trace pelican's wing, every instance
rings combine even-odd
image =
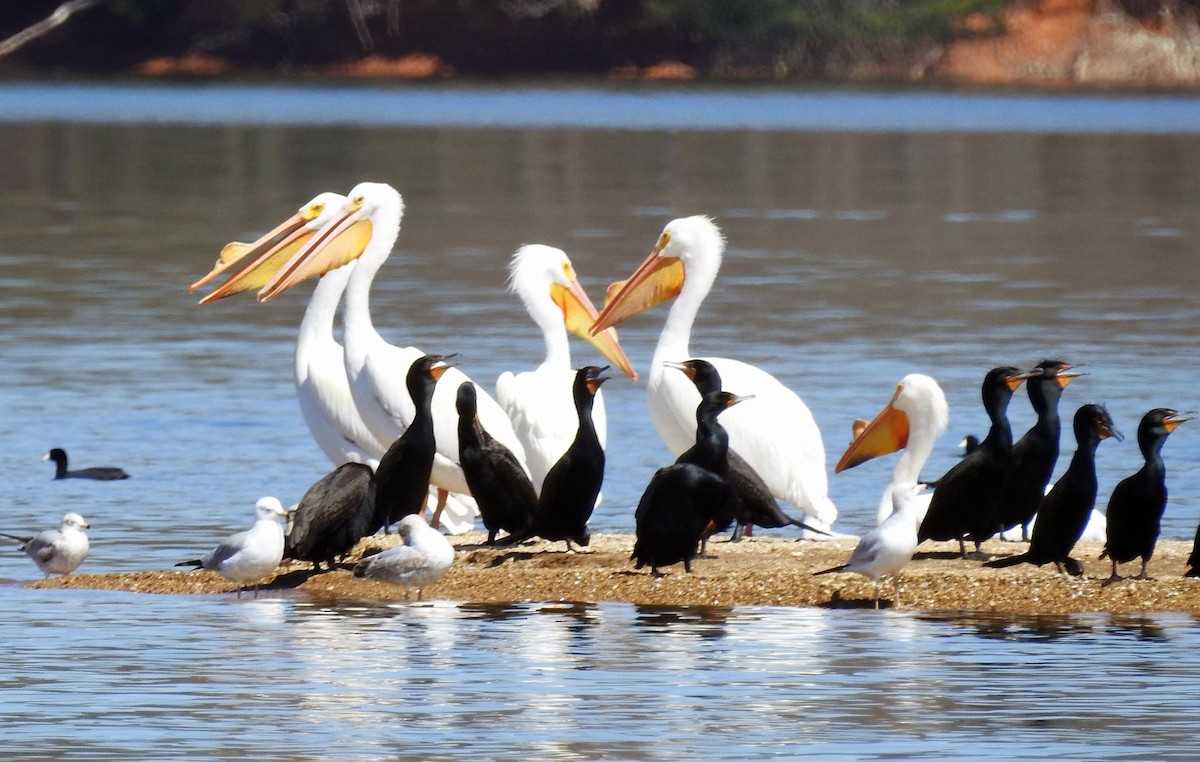
[[[497,401],[507,414],[515,434],[524,448],[527,464],[535,486],[539,490],[546,475],[571,444],[578,430],[578,418],[572,399],[573,370],[539,369],[518,374],[506,373],[497,380]]]

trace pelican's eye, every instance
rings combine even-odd
[[[664,231],[660,237],[655,248],[656,251],[661,251],[670,243],[671,237],[669,231]]]
[[[308,206],[301,214],[302,218],[308,221],[315,219],[321,215],[324,211],[326,206],[324,202],[317,202]]]
[[[563,274],[568,281],[572,281],[577,280],[572,266],[569,262],[563,263],[562,270]]]

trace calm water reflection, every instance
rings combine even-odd
[[[1149,407],[1199,408],[1193,370],[1197,331],[1200,133],[905,132],[900,124],[877,132],[651,130],[91,125],[17,122],[0,124],[0,314],[2,529],[41,529],[76,509],[94,524],[89,572],[163,568],[247,524],[254,500],[270,492],[290,502],[329,467],[308,437],[291,393],[291,355],[306,290],[263,306],[243,298],[200,309],[186,290],[227,240],[253,237],[321,189],[345,190],[361,179],[387,180],[403,191],[409,207],[399,245],[373,292],[377,324],[390,340],[463,355],[464,369],[489,386],[502,370],[534,366],[541,348],[528,317],[504,288],[506,259],[520,242],[545,241],[567,248],[593,295],[641,261],[667,219],[692,212],[714,214],[730,240],[726,264],[696,328],[694,348],[762,364],[803,395],[822,427],[831,464],[848,438],[851,419],[876,412],[906,372],[932,373],[949,394],[953,425],[926,468],[932,479],[953,464],[960,435],[985,429],[977,385],[989,366],[1060,356],[1090,367],[1065,395],[1064,410],[1100,400],[1129,435]],[[1083,617],[1025,620],[887,612],[753,609],[677,611],[614,606],[324,605],[272,598],[250,601],[0,589],[0,726],[21,757],[135,758],[170,749],[206,757],[316,758],[489,757],[745,758],[811,756],[866,758],[1082,757],[1111,759],[1194,758],[1197,630],[1191,617]],[[594,530],[628,532],[641,487],[668,456],[647,419],[642,388],[617,380],[609,384],[610,474]],[[1165,534],[1190,537],[1200,516],[1196,432],[1183,426],[1166,447],[1172,494]],[[865,529],[892,464],[886,458],[830,479],[842,531]],[[55,483],[39,458],[50,446],[66,446],[77,465],[121,464],[134,478],[117,484]],[[622,326],[623,343],[636,365],[648,363],[664,314],[660,309]],[[1133,439],[1100,449],[1101,495],[1139,464]],[[33,565],[10,549],[0,553],[0,578],[33,579]],[[1033,421],[1023,397],[1011,409],[1018,432]],[[164,90],[166,111],[182,96]]]
[[[1195,622],[1182,615],[1016,619],[892,612],[764,609],[659,610],[620,605],[545,604],[492,607],[448,604],[330,605],[271,598],[245,600],[27,591],[0,587],[0,635],[9,646],[0,657],[4,699],[0,711],[8,748],[22,748],[22,758],[128,759],[162,752],[228,758],[251,754],[260,759],[472,758],[790,758],[923,759],[1056,756],[1101,759],[1188,759],[1194,754],[1194,676],[1200,665]]]

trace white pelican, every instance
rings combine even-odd
[[[351,263],[322,277],[312,295],[302,320],[296,347],[294,366],[296,394],[303,417],[315,441],[336,467],[351,462],[365,464],[375,469],[386,447],[367,427],[354,404],[344,366],[344,349],[334,336],[334,323],[341,298],[353,269]],[[202,300],[201,304],[264,285],[269,276],[333,218],[346,199],[340,194],[325,192],[313,198],[285,222],[252,244],[231,243],[224,248],[216,265],[210,273],[189,288],[194,290],[243,261],[250,261],[247,266]]]
[[[51,574],[69,575],[84,561],[89,551],[89,540],[84,530],[90,527],[83,517],[73,512],[69,512],[64,515],[59,529],[43,531],[34,536],[25,537],[4,533],[0,535],[21,542],[20,550],[28,555],[48,579]]]
[[[237,593],[239,598],[243,587],[254,584],[256,598],[259,583],[276,569],[282,560],[285,543],[284,532],[277,519],[288,515],[278,499],[268,496],[260,499],[255,506],[256,521],[250,529],[230,536],[200,559],[181,562],[175,566],[193,566],[216,572],[237,585]]]
[[[898,485],[916,483],[937,439],[946,430],[949,419],[949,408],[943,391],[934,379],[924,374],[908,374],[900,381],[891,400],[866,427],[859,431],[835,467],[835,474],[871,459],[901,449],[905,450],[894,466],[891,481],[882,496],[877,510],[876,525],[881,525],[893,511],[893,489]],[[926,492],[914,498],[919,523],[928,507],[932,493]]]
[[[539,495],[546,475],[572,443],[578,428],[578,418],[572,394],[576,370],[572,367],[567,329],[587,340],[603,355],[636,381],[637,377],[619,343],[614,329],[609,329],[593,337],[587,330],[599,315],[578,282],[571,261],[561,249],[539,244],[528,244],[516,250],[510,265],[510,289],[520,297],[531,317],[541,330],[546,348],[545,360],[534,370],[519,373],[505,372],[496,381],[497,400],[507,413],[524,448],[532,482]],[[602,448],[606,443],[606,418],[602,392],[596,392],[592,414],[593,423]]]
[[[592,328],[593,334],[675,296],[651,364],[647,389],[651,416],[665,444],[677,456],[695,444],[695,411],[701,398],[688,376],[667,369],[665,362],[683,362],[693,357],[689,345],[691,329],[698,310],[712,286],[720,265],[725,243],[717,226],[707,217],[695,216],[670,221],[649,256],[632,276],[619,287]],[[765,480],[773,495],[803,510],[817,528],[829,530],[838,512],[828,496],[823,439],[810,411],[799,397],[767,372],[743,362],[725,358],[703,357],[717,369],[727,388],[755,398],[726,412],[721,420],[729,434],[731,447]]]
[[[380,441],[391,442],[403,434],[416,411],[404,383],[409,366],[427,353],[414,347],[397,347],[386,342],[372,324],[368,295],[375,275],[387,259],[398,236],[404,205],[400,194],[388,184],[362,182],[353,189],[334,220],[301,249],[258,292],[264,302],[302,281],[358,260],[345,291],[343,338],[345,349],[345,367],[355,404],[367,427]],[[471,380],[457,368],[451,368],[435,391],[433,403],[437,448],[431,481],[444,491],[470,494],[458,462],[457,419],[454,396],[460,383]],[[487,432],[507,446],[524,463],[524,451],[501,407],[483,389],[478,389],[480,419]]]

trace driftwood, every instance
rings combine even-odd
[[[0,57],[11,54],[24,45],[47,34],[64,23],[73,15],[104,2],[104,0],[68,0],[55,9],[48,17],[4,40],[0,40]]]

